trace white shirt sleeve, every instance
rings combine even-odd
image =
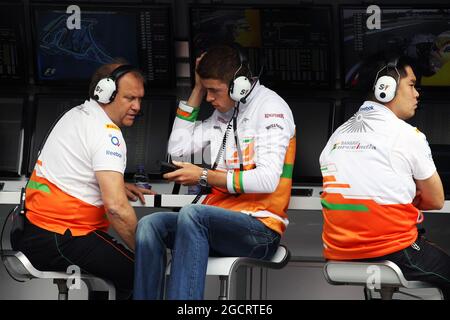
[[[285,156],[290,140],[294,136],[295,130],[295,126],[292,113],[286,103],[279,98],[270,98],[263,101],[261,106],[255,114],[258,118],[251,121],[255,124],[255,145],[254,149],[255,153],[255,169],[247,170],[239,173],[240,177],[241,192],[246,193],[269,193],[275,191],[279,183],[283,169]],[[236,176],[232,171],[228,171],[227,176],[227,188],[230,193],[236,193],[234,186],[234,180]]]
[[[172,157],[179,158],[185,157],[192,154],[200,151],[208,144],[209,140],[210,119],[203,121],[196,121],[199,110],[199,108],[194,108],[187,105],[185,101],[180,101],[177,113],[169,139],[168,148],[168,152]]]
[[[94,171],[100,171],[109,170],[124,173],[126,166],[126,145],[121,132],[113,129],[99,128],[96,133],[93,133],[89,140],[92,141],[92,166]]]
[[[431,150],[426,139],[425,135],[415,128],[411,127],[401,132],[398,137],[393,149],[392,160],[394,170],[407,174],[412,175],[414,179],[421,180],[427,179],[433,175],[436,170],[434,162],[432,158]]]

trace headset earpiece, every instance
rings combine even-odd
[[[397,58],[389,62],[378,71],[376,77],[375,82],[373,88],[375,98],[380,102],[387,103],[391,101],[395,98],[397,87],[399,83],[400,79],[400,74],[397,68],[398,58]],[[386,69],[386,73],[389,72],[389,69],[393,69],[397,74],[397,80],[391,75],[387,74],[379,77],[379,73]]]
[[[101,103],[105,104],[112,103],[117,93],[117,88],[118,88],[117,84],[119,79],[124,75],[129,72],[136,69],[134,66],[128,65],[122,65],[113,70],[110,76],[101,79],[97,84],[94,90],[93,95],[93,99]]]
[[[250,81],[247,77],[243,76],[239,76],[233,80],[230,86],[230,90],[229,94],[232,100],[236,101],[236,102],[240,101],[245,98],[250,90],[252,86]]]
[[[115,96],[116,89],[116,85],[114,80],[111,78],[102,78],[97,84],[94,90],[94,96],[93,98],[97,101],[101,103],[107,104],[111,102],[112,101],[112,97]]]
[[[245,57],[237,44],[232,46],[237,51],[239,58],[240,62],[240,66],[236,71],[232,80],[229,86],[229,95],[232,100],[236,102],[240,102],[245,103],[245,99],[251,89],[252,85],[249,77],[245,76],[237,76],[238,72],[245,66],[250,72],[246,57]]]
[[[378,79],[375,85],[374,96],[375,94],[376,99],[380,101],[381,102],[387,103],[393,100],[395,96],[397,87],[397,82],[393,77],[388,75],[384,75],[379,78]]]

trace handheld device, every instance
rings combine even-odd
[[[159,161],[160,163],[160,168],[161,174],[165,174],[179,169],[181,168],[175,165],[175,164],[163,161]]]

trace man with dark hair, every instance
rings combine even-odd
[[[169,152],[173,157],[182,158],[198,152],[210,145],[212,158],[205,161],[213,164],[211,170],[185,162],[174,162],[181,168],[164,176],[168,179],[187,186],[199,184],[203,187],[210,186],[212,191],[201,204],[192,204],[184,207],[178,212],[158,212],[145,217],[139,221],[136,236],[136,258],[134,299],[163,299],[166,262],[166,248],[172,249],[170,277],[166,291],[167,299],[203,299],[208,256],[239,256],[269,260],[277,250],[281,236],[287,227],[288,221],[286,213],[290,198],[292,168],[295,156],[295,126],[291,110],[284,100],[273,91],[259,84],[257,79],[250,79],[248,66],[236,48],[227,46],[212,47],[197,60],[195,85],[187,102],[180,102],[169,143]],[[199,108],[205,95],[207,101],[216,109],[210,118],[200,123],[195,123]]]
[[[119,127],[131,126],[140,109],[141,101],[144,95],[144,80],[140,71],[130,66],[115,63],[101,66],[94,75],[90,86],[89,95],[91,99],[68,111],[56,124],[50,134],[39,156],[26,190],[26,219],[24,233],[12,243],[14,249],[22,251],[36,268],[43,270],[66,271],[70,265],[76,265],[83,271],[108,280],[114,283],[119,298],[129,298],[133,285],[134,261],[133,251],[135,244],[135,230],[137,222],[135,213],[127,199],[127,192],[130,198],[140,197],[143,202],[143,193],[150,193],[131,185],[125,186],[123,174],[126,167],[126,145]],[[118,233],[129,249],[119,243],[107,233],[109,225]]]
[[[323,185],[322,202],[324,219],[323,236],[325,258],[333,260],[362,260],[366,261],[389,260],[397,264],[407,280],[420,280],[432,283],[442,288],[445,297],[449,299],[450,275],[450,256],[420,235],[416,226],[424,219],[421,210],[437,210],[443,207],[444,201],[443,187],[432,158],[431,151],[424,134],[404,121],[414,116],[417,107],[419,94],[415,88],[416,77],[408,59],[402,57],[388,61],[376,61],[364,76],[366,83],[370,83],[369,99],[363,103],[358,112],[336,130],[329,140],[320,157],[321,170],[323,175]]]

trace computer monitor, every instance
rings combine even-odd
[[[380,51],[391,53],[402,53],[414,59],[418,67],[417,73],[422,75],[420,86],[443,87],[450,87],[450,31],[449,27],[450,15],[450,7],[426,6],[394,6],[382,5],[381,10],[380,29],[368,29],[367,20],[372,14],[365,13],[368,6],[341,6],[341,41],[342,73],[343,85],[347,88],[351,87],[357,82],[357,76],[362,60]]]
[[[334,127],[336,129],[341,125],[352,117],[359,109],[366,99],[362,98],[359,99],[355,98],[346,98],[344,99],[343,99],[339,110],[338,112],[338,108],[336,111]]]
[[[0,99],[0,148],[1,152],[0,161],[0,177],[17,177],[21,175],[24,145],[24,130],[23,113],[25,101],[24,97],[6,97],[2,96]]]
[[[15,84],[27,82],[28,73],[27,72],[27,65],[25,57],[25,37],[24,8],[23,3],[0,3],[0,84]]]
[[[300,87],[325,88],[331,87],[334,78],[332,54],[332,28],[331,7],[327,6],[279,6],[243,5],[215,5],[191,5],[190,10],[190,35],[191,79],[194,79],[194,73],[195,59],[210,46],[215,44],[235,42],[241,46],[247,55],[253,74],[258,74],[262,65],[264,65],[263,82],[272,88],[286,90]]]
[[[28,110],[33,113],[35,121],[31,125],[31,130],[32,132],[30,144],[30,153],[28,165],[28,174],[31,174],[34,169],[36,163],[38,151],[46,135],[59,116],[68,110],[82,103],[86,100],[82,93],[78,94],[79,95],[67,93],[68,94],[52,95],[36,95],[34,99],[34,110]]]
[[[167,160],[167,149],[169,136],[171,131],[176,109],[176,98],[173,96],[151,96],[144,100],[141,106],[142,116],[136,119],[134,124],[130,127],[122,128],[122,132],[127,145],[127,160],[126,177],[129,178],[135,173],[138,165],[143,164],[146,171],[151,177],[156,178],[160,171],[160,167],[159,160]]]
[[[333,130],[334,101],[325,99],[302,99],[294,97],[285,97],[286,101],[291,108],[296,126],[296,155],[293,173],[293,183],[300,185],[321,185],[322,181],[319,160],[320,155],[328,140]]]
[[[414,117],[408,120],[410,124],[416,127],[426,135],[427,139],[430,144],[445,145],[450,145],[450,108],[449,101],[441,101],[426,99],[425,98],[420,101]]]
[[[61,4],[50,4],[33,4],[33,33],[36,50],[36,79],[38,83],[67,85],[68,84],[86,84],[95,70],[102,64],[110,63],[117,58],[124,58],[130,63],[142,69],[149,87],[171,87],[175,85],[173,38],[171,15],[171,7],[166,5],[141,5],[137,6],[119,5],[107,3],[89,4],[79,4],[80,12],[80,29],[68,29],[68,20],[72,21],[71,13],[66,13],[66,8],[73,3]]]
[[[173,122],[175,107],[175,96],[149,96],[142,101],[141,108],[141,116],[135,119],[134,126],[121,128],[127,147],[127,164],[125,175],[128,180],[135,172],[138,165],[143,164],[145,169],[148,174],[157,174],[159,170],[158,160],[166,160],[168,139]],[[29,165],[29,173],[31,173],[35,165],[38,149],[48,130],[61,113],[84,102],[83,95],[63,94],[65,95],[37,95],[35,99],[36,116],[35,117],[34,134],[32,139],[31,154]]]

